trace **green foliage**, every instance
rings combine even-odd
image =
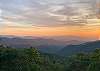
[[[37,49],[30,47],[32,48],[25,48],[21,49],[6,47],[0,46],[0,71],[57,71],[55,70],[59,71],[63,70],[64,66],[64,65],[60,63],[64,63],[60,58],[54,55],[44,54],[40,54]]]
[[[57,55],[51,54],[46,54],[38,52],[38,50],[34,48],[30,47],[32,48],[24,48],[20,49],[7,47],[3,45],[0,45],[0,71],[100,71],[100,49],[97,49],[93,52],[89,54],[81,53],[68,57],[62,57]]]
[[[80,53],[72,57],[72,62],[70,63],[68,68],[67,71],[100,71],[100,49],[96,49],[93,53],[90,54]]]
[[[38,65],[35,64],[38,63],[39,58],[38,57],[39,55],[37,51],[36,53],[36,50],[31,48],[29,49],[25,49],[20,51],[19,49],[11,48],[0,48],[0,71],[31,71],[35,70],[36,71],[37,68],[38,70]]]

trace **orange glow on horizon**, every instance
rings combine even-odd
[[[62,27],[58,28],[59,27],[55,28],[49,28],[51,27],[47,28],[42,28],[44,27],[40,28],[27,28],[29,29],[25,28],[18,28],[20,29],[16,28],[6,28],[4,31],[3,29],[4,33],[2,34],[7,35],[11,35],[24,36],[24,35],[27,36],[66,36],[70,35],[83,37],[87,38],[91,37],[92,39],[92,37],[99,38],[100,34],[100,30],[99,29],[87,30],[83,30],[79,28],[75,29],[77,28]]]

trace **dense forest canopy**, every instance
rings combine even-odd
[[[86,54],[87,53],[80,53],[73,55],[69,57],[63,57],[53,54],[48,54],[39,52],[36,48],[31,48],[33,47],[27,48],[22,48],[20,49],[16,48],[12,48],[2,45],[0,45],[0,71],[99,71],[100,67],[100,49],[95,49],[94,52]]]

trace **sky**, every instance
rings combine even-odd
[[[98,0],[0,0],[0,35],[8,35],[25,36],[69,36],[69,35],[73,36],[77,36],[89,38],[91,37],[98,39],[100,38],[100,1]]]

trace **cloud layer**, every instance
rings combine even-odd
[[[96,0],[0,0],[0,14],[1,12],[0,19],[0,26],[4,25],[4,24],[9,27],[23,28],[28,27],[53,27],[70,26],[99,26],[100,20],[99,22],[100,7],[96,6],[98,5]]]

